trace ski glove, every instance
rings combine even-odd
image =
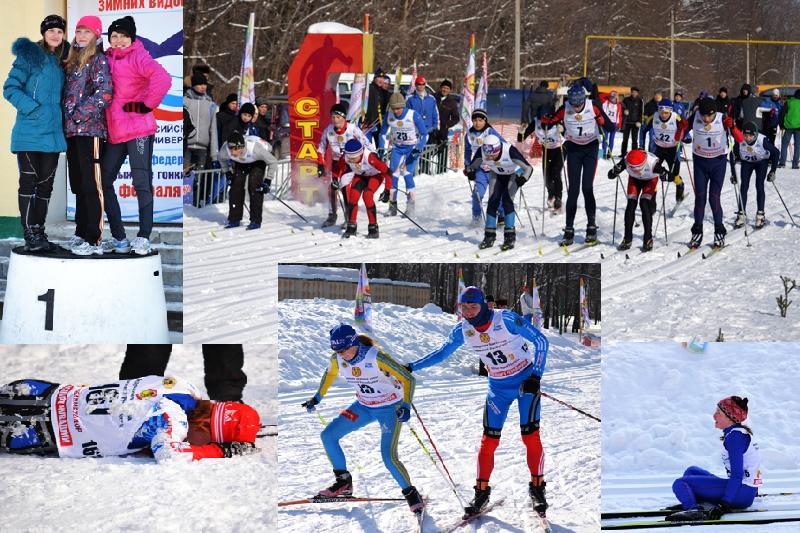
[[[519,395],[521,396],[525,394],[531,394],[535,395],[539,393],[540,389],[540,378],[534,375],[532,375],[521,383],[519,389]]]
[[[313,397],[300,405],[306,409],[308,413],[314,413],[316,410],[315,406],[320,402],[316,398],[316,397]]]
[[[405,402],[403,402],[397,407],[396,412],[397,420],[400,422],[408,422],[410,419],[411,408],[409,404]]]
[[[271,180],[267,179],[265,179],[262,183],[261,185],[256,187],[255,192],[259,193],[259,192],[264,194],[269,193],[271,186]]]
[[[738,182],[737,176],[736,176],[735,172],[732,172],[730,179],[730,182],[734,185],[736,185]]]
[[[250,455],[259,452],[259,449],[255,447],[255,444],[247,442],[226,442],[218,444],[225,458],[230,458],[234,456]]]
[[[723,125],[724,125],[726,129],[732,130],[733,129],[735,124],[734,121],[730,116],[726,116],[723,120]]]
[[[519,175],[518,173],[515,178],[515,182],[518,188],[522,187],[527,181],[527,178],[523,175]]]
[[[317,171],[318,177],[323,177],[325,173],[325,168],[323,164],[318,164],[317,167]]]
[[[766,180],[769,182],[773,182],[775,178],[775,170],[770,170],[768,174],[767,175]]]
[[[613,168],[609,170],[608,175],[608,179],[612,180],[616,179],[623,170],[625,170],[625,166],[623,162],[618,162]]]
[[[390,199],[390,192],[388,189],[384,189],[379,198],[380,203],[388,203]]]
[[[476,179],[476,171],[474,170],[466,170],[465,168],[464,173],[467,177],[469,181],[475,181]]]
[[[724,502],[721,502],[715,506],[711,508],[707,511],[707,516],[709,520],[719,520],[724,514],[728,513],[732,510],[730,506]]]
[[[668,181],[669,176],[667,170],[661,169],[659,173],[659,177],[662,182],[664,182]]]
[[[147,106],[142,102],[129,102],[123,105],[123,110],[126,112],[132,112],[143,114],[147,114],[153,110]]]

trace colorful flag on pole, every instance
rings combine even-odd
[[[581,330],[582,332],[589,328],[591,321],[590,322],[588,299],[586,294],[586,290],[584,278],[580,276],[579,280],[580,286],[580,312],[582,320],[582,325]]]
[[[484,52],[483,57],[482,75],[479,82],[475,100],[475,108],[478,108],[486,110],[488,90],[488,71],[486,54]]]
[[[360,120],[364,106],[363,105],[364,89],[366,85],[366,75],[362,73],[356,74],[352,87],[350,103],[348,109],[347,120],[355,124]],[[337,85],[337,93],[338,91],[338,83]]]
[[[414,94],[416,89],[415,86],[416,79],[418,75],[417,68],[417,64],[415,59],[413,65],[411,81],[411,84],[408,91],[406,95],[406,100],[410,99],[413,94]]]
[[[462,317],[461,310],[459,303],[461,295],[466,288],[463,278],[463,272],[461,268],[459,268],[458,273],[458,292],[456,300],[456,313],[459,319],[463,318]]]
[[[402,72],[399,66],[396,69],[395,76],[395,80],[394,85],[393,92],[401,92],[400,89],[401,84],[402,80]]]
[[[255,18],[255,12],[251,12],[247,28],[245,40],[245,49],[241,65],[239,91],[239,101],[240,105],[248,102],[255,103],[255,86],[253,60],[253,42]]]
[[[368,331],[372,331],[372,323],[371,294],[365,265],[363,262],[359,274],[359,279],[357,287],[355,302],[355,319],[356,323],[361,324],[364,329]]]
[[[461,108],[460,112],[464,133],[472,126],[471,115],[474,109],[475,91],[475,70],[476,66],[475,57],[476,50],[475,45],[475,33],[470,35],[470,47],[466,71],[463,84]]]

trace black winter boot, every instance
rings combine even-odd
[[[347,223],[345,232],[343,235],[344,238],[348,238],[357,234],[357,225],[352,223]]]
[[[537,486],[530,482],[529,485],[529,494],[535,511],[543,516],[548,506],[545,496],[545,491],[546,483],[544,482]]]
[[[408,488],[401,490],[408,504],[411,511],[415,513],[421,513],[424,506],[424,503],[420,495],[417,490],[414,486],[409,486]]]
[[[509,250],[514,248],[516,239],[516,233],[514,228],[505,228],[504,233],[504,241],[501,246],[501,250]]]
[[[375,239],[379,238],[379,231],[378,224],[368,224],[368,233],[366,237],[366,238],[371,239]]]
[[[479,249],[484,249],[492,247],[494,245],[496,237],[496,228],[486,228],[484,237],[483,241],[479,245]]]
[[[466,508],[464,517],[465,519],[471,516],[479,513],[488,505],[491,492],[491,487],[487,486],[484,490],[474,486],[475,496]]]

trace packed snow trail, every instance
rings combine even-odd
[[[281,477],[278,500],[290,500],[312,496],[331,483],[334,476],[318,436],[324,427],[319,418],[299,406],[314,393],[329,360],[328,330],[339,321],[351,321],[353,301],[316,299],[312,300],[285,300],[279,303],[281,384],[280,451]],[[478,358],[463,348],[443,363],[415,374],[417,381],[414,402],[457,484],[462,500],[471,500],[487,382],[474,373]],[[596,531],[599,527],[599,423],[547,399],[543,399],[541,420],[550,518],[554,531]],[[534,531],[535,523],[527,493],[529,474],[519,433],[518,413],[513,405],[497,453],[492,482],[492,499],[507,498],[503,505],[468,527],[465,532]],[[381,503],[377,502],[282,508],[279,513],[279,528],[283,531],[367,531],[409,531],[415,521],[405,502]],[[421,310],[382,302],[372,306],[378,341],[402,362],[422,355],[443,341],[456,319],[430,304]],[[544,391],[590,412],[598,412],[600,350],[582,347],[572,335],[561,337],[545,332],[552,344],[542,385]],[[425,532],[443,530],[459,521],[463,513],[455,494],[406,427],[401,433],[398,455],[422,495],[429,498]],[[381,431],[374,423],[346,437],[342,442],[354,481],[354,495],[365,497],[398,497],[402,493],[383,465],[378,440]],[[352,389],[338,379],[316,411],[328,422],[355,400]],[[435,458],[435,453],[414,415],[410,423]]]
[[[517,246],[512,250],[500,252],[501,234],[494,248],[478,250],[484,228],[470,226],[471,204],[467,179],[459,172],[417,177],[417,208],[412,217],[431,234],[425,234],[402,216],[385,217],[386,205],[377,203],[381,239],[365,240],[366,214],[362,204],[359,209],[359,236],[342,240],[341,211],[338,225],[323,229],[319,227],[327,214],[327,205],[308,206],[287,198],[286,202],[311,221],[308,225],[276,201],[265,201],[263,229],[248,232],[243,228],[223,230],[228,205],[186,209],[184,231],[185,248],[184,281],[184,337],[187,342],[260,342],[277,334],[272,304],[277,294],[273,265],[278,262],[602,262],[603,270],[604,311],[607,317],[605,334],[617,339],[684,339],[688,330],[711,339],[721,327],[729,340],[790,340],[800,337],[800,322],[790,308],[788,320],[780,317],[774,298],[783,291],[779,276],[800,277],[800,227],[793,226],[771,183],[766,185],[767,227],[752,232],[755,209],[755,185],[750,186],[748,209],[751,247],[746,246],[743,229],[731,230],[736,208],[735,193],[726,176],[721,200],[728,229],[727,247],[707,260],[701,260],[713,236],[710,207],[705,207],[705,241],[702,249],[685,257],[693,219],[694,197],[685,162],[680,167],[686,183],[686,198],[668,222],[669,245],[664,240],[664,218],[654,227],[655,249],[647,254],[639,252],[643,227],[634,227],[633,249],[621,253],[611,246],[616,182],[605,177],[613,162],[600,159],[594,181],[599,245],[583,248],[586,219],[581,195],[575,222],[576,241],[567,254],[559,245],[566,215],[545,213],[545,231],[541,232],[542,165],[535,160],[532,180],[523,188],[538,237],[535,241],[526,212],[517,199]],[[797,186],[798,171],[785,168],[777,170],[776,184],[795,219],[800,221],[800,190]],[[625,192],[620,188],[614,242],[620,243],[624,227]],[[667,215],[675,203],[673,185],[667,195]],[[662,198],[659,184],[658,203],[660,212]],[[746,282],[748,291],[739,290]]]
[[[800,343],[709,343],[705,353],[694,353],[670,342],[630,343],[610,342],[604,348],[602,367],[602,502],[603,512],[642,509],[657,509],[678,503],[670,487],[688,466],[695,465],[721,476],[725,474],[720,458],[722,448],[712,418],[718,400],[733,394],[749,398],[749,415],[745,423],[751,427],[760,450],[764,483],[759,489],[759,495],[752,508],[800,515],[800,448],[791,421],[800,406],[795,390],[798,377],[797,359]],[[727,525],[725,531],[798,530],[795,524]],[[691,531],[720,531],[710,526],[693,526]]]
[[[207,460],[185,464],[156,464],[153,458],[139,455],[93,459],[70,459],[14,455],[0,452],[0,524],[3,531],[46,531],[89,530],[101,532],[137,531],[141,530],[186,532],[203,531],[225,533],[233,531],[274,530],[276,522],[275,481],[277,445],[275,436],[256,439],[262,453],[233,459]],[[53,346],[20,345],[0,347],[0,383],[31,377],[62,383],[104,383],[117,380],[126,345],[87,345]],[[274,346],[244,346],[244,370],[248,378],[243,400],[259,410],[263,424],[275,424],[277,420],[277,363]],[[166,371],[187,378],[205,394],[203,360],[200,346],[176,345]]]

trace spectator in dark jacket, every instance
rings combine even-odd
[[[222,139],[227,140],[234,131],[237,131],[244,136],[258,135],[258,130],[254,122],[257,111],[254,105],[248,102],[241,105],[237,120],[229,122],[225,130],[219,132],[223,135]]]
[[[263,139],[269,142],[272,138],[271,126],[271,111],[266,97],[258,97],[255,104],[257,111],[257,115],[255,121],[255,125],[258,130],[258,135]]]
[[[228,137],[223,133],[230,130],[231,124],[236,122],[238,117],[238,97],[236,93],[230,93],[221,105],[217,114],[218,148],[222,146],[227,138]]]
[[[534,122],[537,116],[538,109],[543,106],[551,106],[555,107],[555,101],[553,93],[549,90],[547,81],[542,80],[537,88],[529,94],[523,106],[521,122],[524,125],[530,124]]]
[[[728,92],[726,87],[721,87],[718,92],[715,102],[717,107],[717,111],[721,113],[728,114],[731,103]]]
[[[621,157],[624,157],[628,150],[628,139],[631,137],[632,149],[638,149],[638,133],[641,126],[643,114],[643,102],[638,87],[631,87],[631,94],[623,99],[622,103],[623,113],[623,136]]]
[[[734,120],[738,128],[742,128],[744,124],[751,122],[755,123],[760,132],[762,128],[762,112],[769,113],[770,109],[767,105],[762,108],[762,101],[753,94],[751,85],[745,83],[740,90],[740,95],[734,99],[731,105],[731,116]]]
[[[445,78],[440,84],[439,90],[434,96],[436,99],[440,122],[439,137],[440,144],[437,152],[435,173],[446,173],[448,158],[448,130],[460,122],[459,103],[455,96],[451,95],[452,87],[452,83]]]
[[[388,90],[389,81],[383,70],[379,68],[375,71],[373,80],[369,87],[367,110],[365,116],[363,130],[366,132],[370,127],[373,130],[367,135],[377,146],[378,136],[386,114],[390,94]]]

